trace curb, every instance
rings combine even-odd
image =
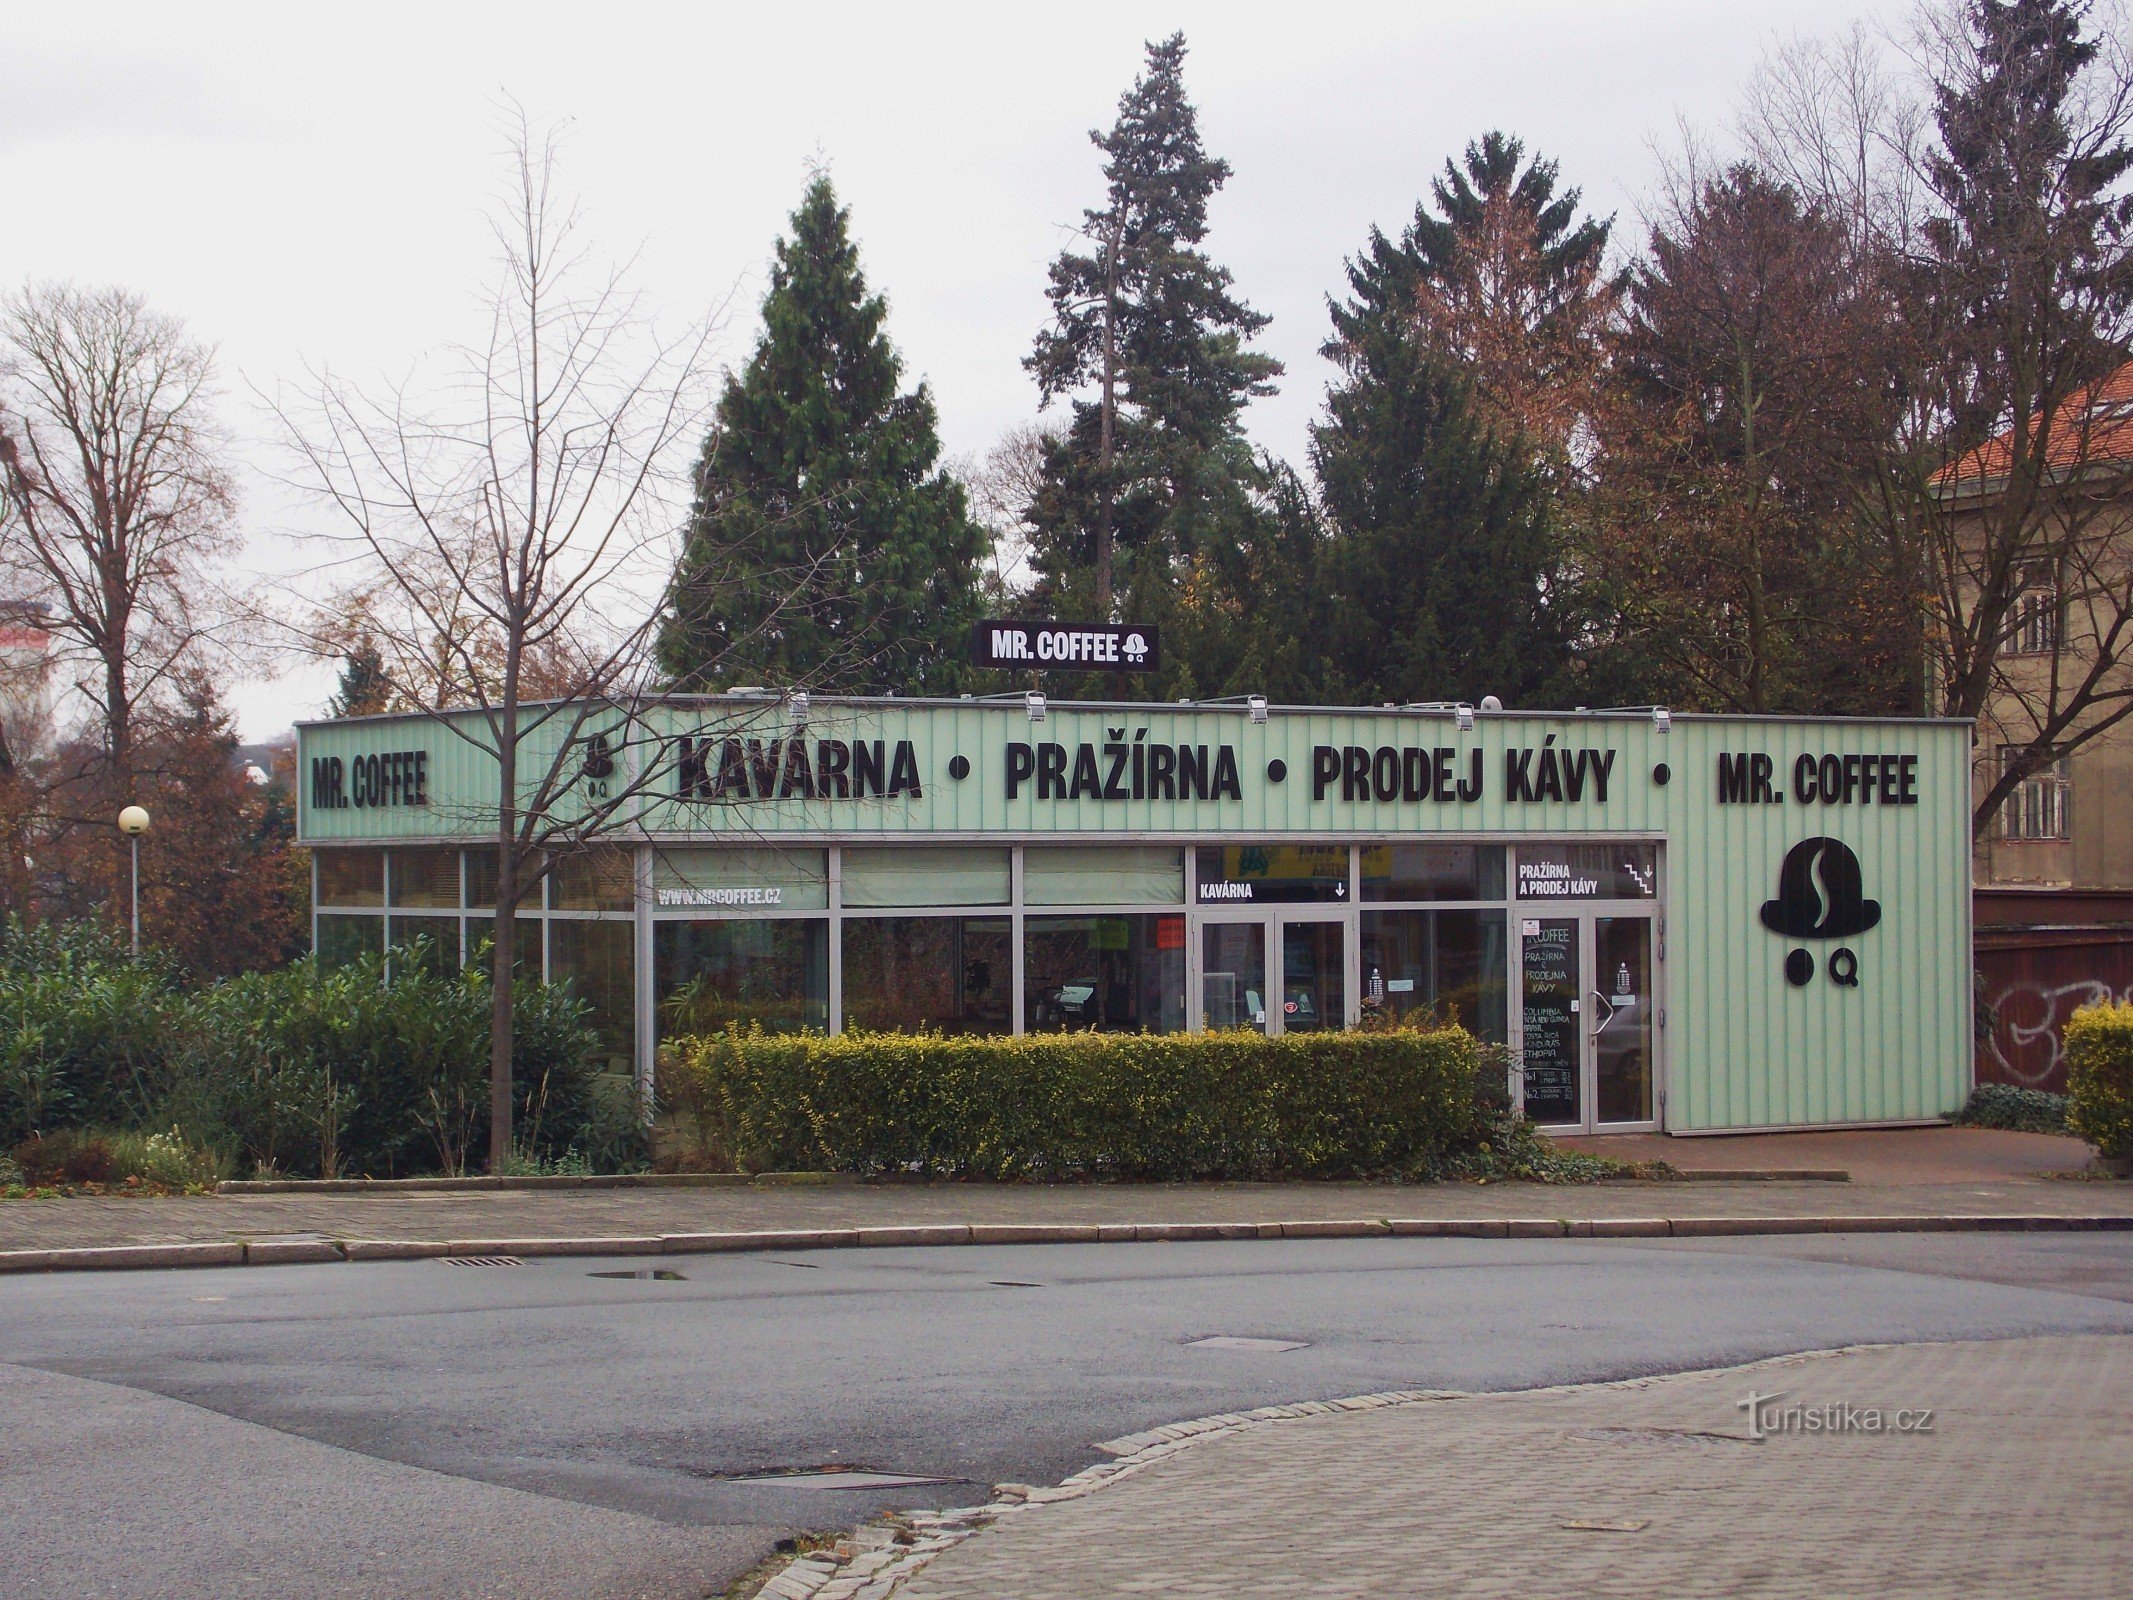
[[[1511,1239],[1616,1238],[1692,1238],[1861,1233],[2133,1231],[2133,1215],[1946,1214],[1938,1215],[1565,1219],[1374,1219],[1116,1224],[947,1224],[599,1237],[522,1237],[413,1240],[303,1238],[0,1251],[0,1273],[283,1265],[489,1256],[544,1257],[736,1253],[830,1249],[1387,1237]]]
[[[847,1173],[797,1171],[750,1174],[740,1173],[627,1174],[491,1177],[487,1176],[386,1179],[316,1179],[230,1180],[219,1182],[213,1191],[220,1196],[275,1194],[393,1194],[450,1192],[649,1188],[700,1189],[746,1187],[848,1186],[857,1180]]]

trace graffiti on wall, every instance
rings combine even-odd
[[[2066,1088],[2064,1025],[2082,1005],[2133,1001],[2133,983],[2116,990],[2108,983],[2094,977],[2054,983],[2048,979],[2021,977],[1994,988],[1988,980],[1985,994],[1996,1019],[1979,1057],[1979,1079],[2063,1093]]]

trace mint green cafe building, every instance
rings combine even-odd
[[[1536,1124],[1565,1131],[1706,1132],[1926,1122],[1956,1111],[1972,1084],[1970,728],[1955,721],[1705,717],[1648,709],[1539,714],[1454,705],[1332,709],[1236,703],[1045,703],[1038,696],[943,701],[743,694],[534,708],[520,773],[557,776],[541,816],[561,832],[516,927],[519,962],[588,1000],[614,1070],[647,1079],[659,1037],[684,1011],[692,1024],[1013,1034],[1053,1030],[1341,1029],[1375,1018],[1449,1018],[1503,1048],[1512,1093]],[[299,839],[314,850],[314,943],[323,960],[399,950],[452,966],[473,956],[493,917],[498,768],[482,716],[473,712],[318,722],[299,727]]]

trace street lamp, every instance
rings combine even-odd
[[[149,830],[151,823],[150,813],[138,805],[128,805],[118,813],[117,824],[121,832],[128,836],[131,849],[131,945],[133,959],[137,961],[139,952],[139,838]]]

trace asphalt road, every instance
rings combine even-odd
[[[679,1281],[651,1278],[644,1258],[546,1260],[509,1268],[418,1263],[0,1278],[0,1568],[10,1597],[371,1596],[696,1596],[713,1593],[795,1527],[844,1527],[889,1504],[968,1504],[996,1481],[1051,1482],[1098,1458],[1094,1443],[1159,1423],[1269,1403],[1403,1387],[1508,1388],[1710,1366],[1841,1344],[2133,1330],[2133,1236],[1876,1236],[1686,1242],[1379,1240],[985,1248],[657,1258]],[[868,1491],[733,1481],[825,1466],[944,1480]],[[1193,1347],[1211,1335],[1299,1343],[1286,1350]]]

